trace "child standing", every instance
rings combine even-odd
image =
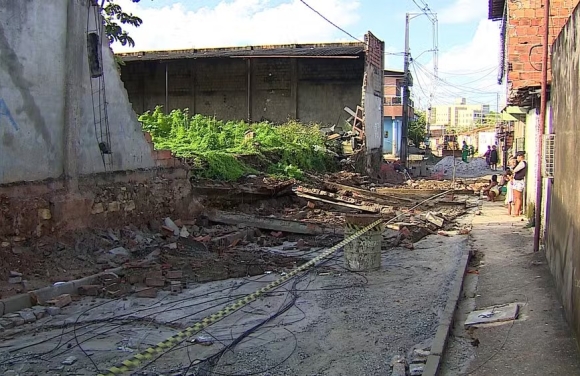
[[[497,149],[496,145],[493,145],[490,154],[490,160],[489,160],[491,167],[492,170],[496,171],[497,169],[497,165],[499,161],[499,158]]]
[[[513,171],[509,170],[505,172],[504,178],[507,183],[506,184],[506,193],[505,204],[507,205],[508,211],[508,215],[512,215],[513,199],[513,188],[512,184],[513,176]]]

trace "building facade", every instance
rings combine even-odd
[[[402,127],[403,115],[403,103],[402,96],[404,84],[404,71],[385,70],[383,79],[384,93],[383,109],[384,117],[384,129],[383,152],[394,157],[398,157],[401,146]],[[414,119],[414,103],[410,98],[409,103],[409,119]]]
[[[557,286],[566,315],[577,337],[580,333],[580,280],[574,276],[580,265],[580,255],[575,236],[580,230],[580,224],[578,220],[579,201],[576,189],[578,182],[578,164],[570,161],[577,153],[578,123],[577,119],[579,90],[578,83],[578,39],[580,35],[580,8],[577,0],[550,0],[549,20],[545,20],[545,1],[523,1],[489,0],[489,19],[502,21],[502,39],[500,47],[503,59],[498,81],[507,85],[508,106],[505,111],[518,117],[514,131],[514,151],[525,151],[528,164],[527,182],[524,196],[529,217],[540,206],[540,223],[534,223],[540,229],[541,241],[545,246],[546,257]],[[546,118],[543,124],[540,118],[542,54],[543,35],[548,35],[547,98]],[[537,184],[541,182],[541,203],[536,202]],[[546,21],[549,21],[549,28],[545,29]],[[540,176],[537,167],[542,166]],[[544,138],[539,137],[540,132],[544,133]]]
[[[489,0],[489,19],[501,22],[501,35],[500,48],[502,60],[499,67],[498,83],[506,85],[508,107],[504,110],[513,116],[513,108],[517,114],[524,112],[519,118],[524,126],[514,130],[514,144],[511,152],[524,151],[529,165],[524,196],[524,206],[528,216],[532,216],[535,209],[537,180],[538,182],[537,166],[541,164],[540,155],[541,140],[538,136],[540,131],[539,124],[542,59],[542,42],[544,31],[544,1],[538,0],[507,1],[503,0]],[[549,49],[580,0],[551,0],[548,35]],[[548,93],[545,125],[541,125],[544,133],[551,133],[550,119],[551,105],[549,95],[549,89],[551,81],[551,59],[548,59]],[[545,223],[546,205],[542,205],[542,227]],[[544,190],[542,201],[546,203],[548,190]],[[552,183],[548,179],[544,179],[543,187]]]
[[[467,130],[484,124],[485,118],[490,112],[490,105],[474,104],[468,104],[465,98],[460,98],[452,105],[436,105],[432,107],[430,121],[431,125],[446,127],[456,130]]]

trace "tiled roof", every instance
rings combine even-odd
[[[131,53],[125,53],[117,54],[124,61],[157,60],[184,59],[239,57],[330,57],[348,56],[351,57],[357,56],[364,52],[365,47],[363,43],[335,43],[333,44],[288,45],[257,46],[245,47],[223,48],[194,49],[184,50],[160,51],[146,51]]]

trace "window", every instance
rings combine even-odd
[[[543,143],[542,141],[543,147],[542,174],[543,177],[548,178],[554,178],[554,156],[555,134],[547,134],[543,136]]]

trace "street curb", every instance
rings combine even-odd
[[[113,269],[109,269],[93,275],[79,279],[70,281],[57,285],[48,286],[4,299],[0,299],[0,317],[6,314],[16,312],[26,308],[32,307],[33,305],[42,304],[51,299],[63,294],[76,294],[79,286],[94,284],[101,276],[107,275],[113,273],[117,273],[123,270],[123,267],[118,267]]]
[[[423,376],[438,376],[439,373],[441,360],[447,344],[448,335],[453,324],[453,320],[456,307],[460,299],[463,286],[464,277],[467,271],[468,264],[472,254],[469,250],[465,250],[461,258],[460,263],[453,282],[453,285],[450,291],[448,300],[442,315],[427,361],[423,371]]]

